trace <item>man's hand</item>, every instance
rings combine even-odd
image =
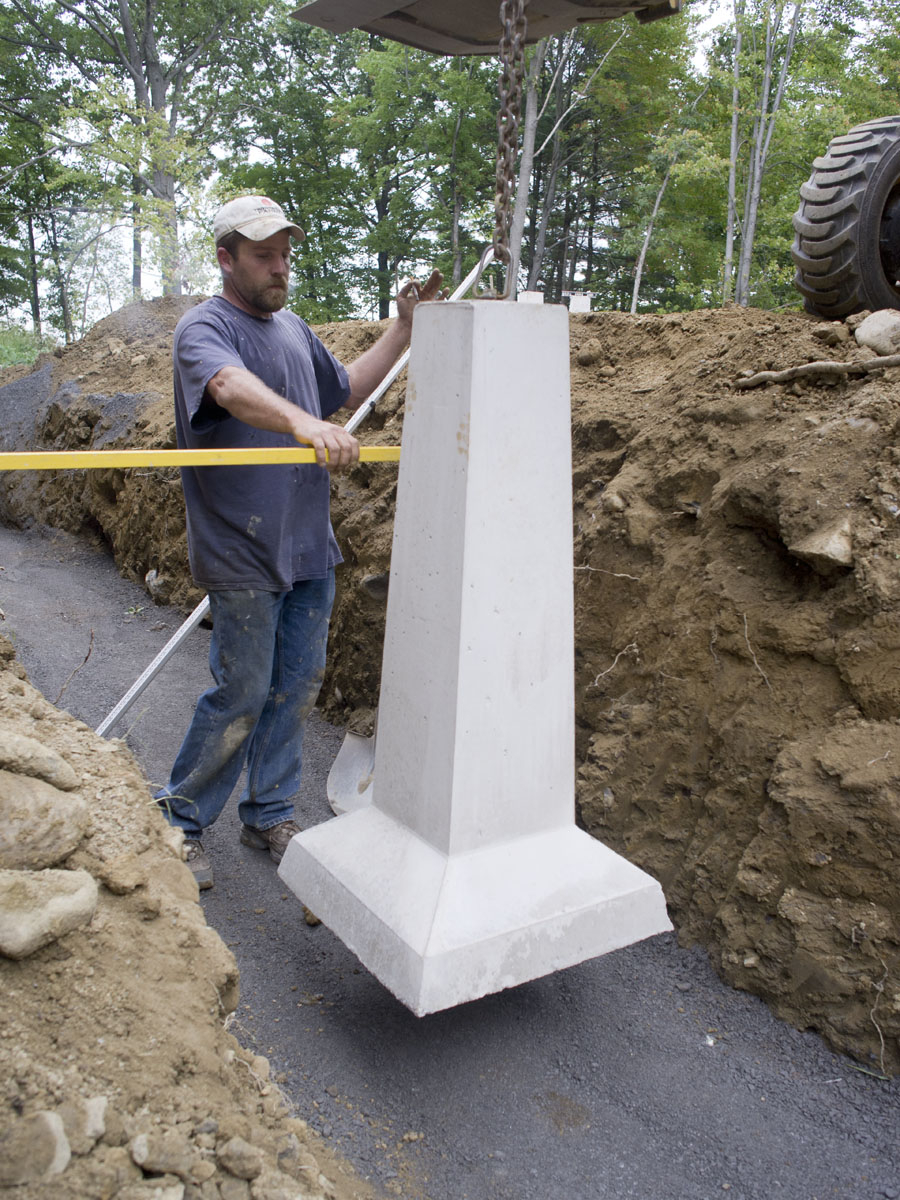
[[[293,435],[298,442],[312,446],[315,451],[317,463],[332,472],[337,472],[352,466],[359,458],[359,444],[356,438],[342,427],[327,421],[322,421],[301,412],[301,419],[292,430]]]
[[[448,293],[446,289],[442,289],[443,275],[435,269],[423,285],[412,279],[402,287],[396,297],[397,317],[388,327],[377,342],[351,363],[347,367],[352,392],[346,403],[347,408],[354,409],[364,402],[381,382],[410,343],[414,309],[419,302],[445,299]]]
[[[408,281],[396,296],[397,316],[399,321],[407,324],[411,324],[416,303],[446,299],[450,289],[442,289],[443,276],[440,271],[434,270],[429,278],[423,285],[414,280]]]

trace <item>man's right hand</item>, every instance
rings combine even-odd
[[[311,445],[315,451],[317,463],[332,472],[344,470],[359,460],[359,444],[356,438],[339,425],[320,420],[300,411],[296,425],[292,432],[298,442]]]

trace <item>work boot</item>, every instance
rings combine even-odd
[[[184,860],[192,872],[200,890],[205,890],[213,887],[213,874],[211,864],[203,849],[202,844],[198,839],[186,839],[184,841]]]
[[[296,821],[289,819],[266,829],[262,830],[243,824],[241,829],[240,838],[241,843],[256,849],[268,850],[270,856],[276,863],[280,862],[289,843],[293,836],[301,832],[301,828]]]

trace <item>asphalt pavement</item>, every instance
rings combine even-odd
[[[215,886],[200,897],[208,919],[235,953],[242,973],[237,1035],[267,1057],[295,1109],[386,1194],[440,1200],[799,1200],[900,1199],[900,1081],[884,1082],[826,1048],[817,1036],[779,1023],[762,1002],[719,982],[702,950],[679,948],[674,935],[665,935],[450,1011],[418,1019],[396,1001],[325,926],[310,926],[266,855],[240,845],[234,801],[203,840],[215,869]],[[103,548],[50,530],[15,531],[0,527],[0,631],[12,640],[32,682],[54,703],[95,728],[182,623],[185,613],[155,606],[141,587],[120,578]],[[207,685],[208,632],[200,627],[187,640],[110,735],[124,737],[152,783],[164,782],[197,696]],[[330,818],[324,783],[343,734],[314,713],[305,740],[305,783],[297,804],[299,821],[307,826]]]

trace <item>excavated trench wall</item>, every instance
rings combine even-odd
[[[856,346],[850,322],[821,325],[804,315],[732,309],[652,316],[599,313],[571,316],[578,803],[584,827],[660,879],[682,942],[702,942],[725,980],[763,996],[783,1019],[814,1030],[879,1074],[900,1071],[900,499],[900,371],[820,372],[787,383],[745,388],[742,376],[826,359],[855,364],[873,354]],[[168,354],[174,322],[189,301],[164,300],[129,307],[98,324],[85,340],[23,374],[0,377],[4,449],[173,445]],[[8,523],[35,521],[103,536],[124,575],[145,581],[155,599],[189,607],[201,597],[187,575],[183,506],[176,471],[139,470],[19,474],[0,479],[0,515]],[[364,464],[334,483],[333,516],[343,555],[322,706],[333,720],[370,730],[377,700],[384,607],[370,581],[388,570],[396,473],[390,464]],[[403,394],[395,385],[361,434],[372,444],[400,442]],[[318,330],[338,356],[350,361],[378,336],[379,325],[350,322]]]

